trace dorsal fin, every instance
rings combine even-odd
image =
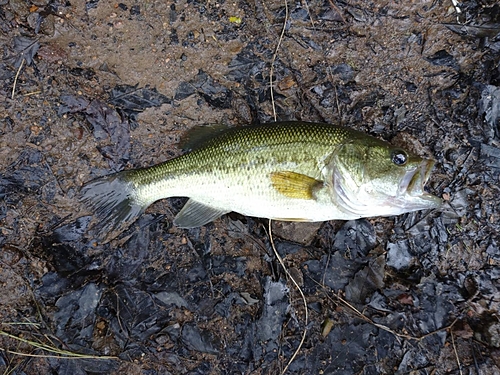
[[[190,151],[198,148],[209,140],[217,136],[231,127],[229,125],[221,124],[209,124],[211,125],[196,126],[190,129],[184,133],[180,140],[179,145],[180,148],[186,151]]]

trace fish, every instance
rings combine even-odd
[[[424,189],[435,163],[432,159],[424,158],[380,139],[350,128],[332,124],[294,121],[227,128],[208,136],[189,152],[159,164],[144,168],[123,171],[95,179],[81,187],[80,201],[93,212],[104,235],[121,232],[131,225],[154,201],[170,197],[189,197],[187,202],[173,220],[173,224],[184,229],[202,226],[232,211],[248,216],[283,221],[314,222],[333,220],[353,220],[361,218],[398,215],[409,212],[441,207],[442,200]]]

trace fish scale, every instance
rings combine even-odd
[[[423,187],[434,163],[368,135],[348,128],[324,123],[284,122],[278,123],[232,128],[209,137],[191,152],[151,167],[121,172],[92,181],[82,188],[81,198],[97,213],[103,232],[118,232],[130,224],[153,202],[166,197],[185,196],[191,198],[175,219],[174,223],[182,227],[193,227],[205,224],[230,211],[235,211],[244,215],[296,221],[319,221],[395,214],[439,206],[440,199],[424,192]],[[408,192],[409,182],[417,190]],[[397,165],[401,160],[405,161],[404,165]]]
[[[246,190],[257,191],[261,200],[265,190],[273,199],[289,201],[272,189],[268,174],[274,171],[289,170],[316,178],[321,177],[321,161],[331,154],[333,148],[341,144],[346,138],[347,134],[343,128],[333,128],[324,124],[312,124],[304,128],[296,123],[281,123],[276,125],[260,126],[230,129],[219,137],[210,140],[204,145],[190,153],[144,170],[139,170],[130,179],[142,193],[137,194],[147,203],[151,203],[166,196],[187,195],[194,199],[203,200],[208,185],[214,189],[228,187],[245,187],[236,190],[241,194]],[[247,179],[252,181],[252,185],[243,184]],[[170,181],[178,181],[172,185]]]

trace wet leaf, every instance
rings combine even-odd
[[[97,309],[100,316],[109,322],[109,329],[114,343],[134,357],[142,355],[138,351],[141,347],[140,343],[150,339],[154,335],[158,334],[167,324],[169,320],[169,310],[165,308],[158,309],[156,301],[147,292],[139,290],[131,285],[121,283],[117,283],[112,290],[108,288],[100,300]]]
[[[475,25],[453,24],[444,24],[448,29],[458,34],[463,36],[467,36],[475,38],[484,38],[488,37],[490,38],[494,38],[500,34],[500,24],[493,24]]]
[[[122,169],[129,159],[130,147],[130,126],[127,119],[120,116],[116,110],[98,100],[90,101],[86,98],[69,95],[65,95],[60,98],[62,103],[58,111],[59,115],[67,113],[83,113],[86,119],[92,126],[93,133],[96,140],[100,142],[97,147],[105,159],[107,159],[109,164],[112,169],[117,171]]]
[[[311,366],[306,373],[343,374],[359,374],[364,373],[365,366],[377,366],[378,370],[382,372],[380,368],[390,368],[391,360],[388,365],[383,361],[378,360],[382,358],[387,358],[387,352],[392,352],[394,349],[394,337],[387,333],[380,330],[369,324],[340,324],[336,322],[323,342],[316,342],[313,351],[311,358],[328,358],[322,365],[320,361],[311,362]],[[373,372],[365,372],[371,374]]]
[[[235,80],[239,82],[243,82],[260,73],[264,67],[264,63],[261,58],[256,55],[253,51],[250,44],[248,47],[244,49],[229,63],[228,67],[230,71],[228,75],[228,78]]]
[[[192,95],[197,91],[195,87],[191,84],[188,82],[181,82],[178,87],[176,91],[174,96],[175,100],[182,100]]]
[[[158,92],[156,88],[151,88],[148,86],[142,88],[138,88],[138,85],[133,86],[127,85],[118,85],[113,88],[110,94],[110,103],[121,109],[122,109],[128,112],[139,112],[151,107],[160,107],[162,104],[171,103],[170,99],[164,95]]]
[[[57,375],[77,375],[100,374],[108,374],[117,369],[120,364],[116,361],[112,360],[108,360],[84,359],[76,359],[73,358],[69,359],[61,359],[56,361],[60,363],[57,369]],[[70,349],[74,350],[75,352],[79,352],[83,348],[77,348],[73,345]],[[98,355],[98,353],[84,353],[91,355]]]
[[[282,325],[285,319],[285,312],[289,305],[287,297],[289,292],[287,287],[282,281],[274,282],[269,278],[267,278],[264,288],[264,303],[263,312],[258,325],[257,336],[259,340],[266,341],[270,340],[275,341],[278,337],[282,329]]]
[[[67,95],[62,95],[60,99],[61,104],[60,105],[58,111],[59,116],[68,113],[72,113],[83,112],[89,106],[90,102],[89,100],[81,96]]]
[[[367,255],[369,251],[375,247],[377,243],[374,229],[368,220],[364,219],[346,222],[342,228],[335,237],[335,241],[333,247],[337,250],[343,252],[348,251],[347,257],[354,259]]]
[[[213,354],[217,354],[218,352],[208,332],[200,330],[199,328],[192,324],[186,324],[182,329],[182,334],[181,338],[184,343],[189,349],[205,353]]]
[[[14,38],[14,46],[15,56],[9,58],[10,63],[13,64],[16,69],[20,66],[22,61],[25,60],[28,66],[33,63],[33,59],[37,52],[40,46],[38,39],[32,39],[27,37],[19,36]]]
[[[0,197],[10,204],[17,202],[23,195],[36,194],[45,202],[51,202],[54,198],[57,188],[57,183],[48,164],[44,162],[43,155],[40,151],[32,148],[26,148],[19,156],[17,160],[8,167],[6,171],[0,173]]]
[[[345,288],[345,295],[347,300],[360,304],[365,303],[367,298],[369,298],[372,293],[383,288],[384,286],[385,256],[380,256],[367,263],[369,264],[356,273],[354,279],[347,284]]]
[[[60,310],[54,314],[54,319],[56,323],[56,331],[59,337],[67,339],[72,342],[83,344],[84,340],[91,340],[95,316],[95,311],[101,298],[102,288],[98,287],[95,283],[90,283],[80,289],[64,296],[58,299],[55,305]]]
[[[387,265],[399,271],[401,271],[410,268],[416,262],[414,255],[410,254],[409,245],[407,241],[399,241],[395,243],[388,243],[387,246],[388,251],[387,256]]]
[[[98,146],[99,151],[107,159],[109,164],[112,169],[117,171],[122,169],[129,159],[130,147],[130,127],[128,121],[120,117],[116,110],[110,108],[98,100],[93,100],[85,110],[86,118],[93,127],[94,135],[97,140],[105,140],[104,144]]]
[[[481,93],[481,98],[479,103],[480,107],[480,113],[483,114],[487,124],[489,125],[492,130],[494,134],[490,134],[491,139],[495,135],[500,140],[500,87],[495,86],[491,85],[486,85]]]
[[[462,23],[444,23],[445,26],[452,31],[463,36],[474,38],[483,38],[498,39],[500,32],[500,5],[496,4],[490,7],[486,4],[481,4],[478,2],[473,1],[471,2],[465,2],[460,5],[462,9]]]
[[[195,78],[189,82],[184,82],[179,85],[176,91],[175,98],[177,100],[181,100],[197,93],[206,100],[205,101],[214,107],[219,108],[231,108],[231,100],[232,94],[228,89],[217,82],[210,76],[202,70],[200,70]]]
[[[359,270],[362,265],[359,261],[352,260],[345,257],[345,254],[338,251],[330,256],[322,256],[320,260],[313,260],[307,261],[303,264],[308,268],[306,272],[312,279],[329,287],[335,291],[343,289],[352,278],[355,273]],[[315,284],[313,283],[307,287],[315,288]]]
[[[445,66],[458,70],[459,66],[455,58],[451,55],[445,50],[440,50],[431,56],[427,57],[425,57],[425,60],[429,61],[431,64],[439,66]]]
[[[352,68],[349,64],[343,63],[338,65],[331,67],[331,74],[336,75],[338,75],[341,80],[345,82],[351,81],[354,78],[355,74],[354,70]]]

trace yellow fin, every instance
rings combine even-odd
[[[299,199],[313,199],[313,194],[314,190],[322,185],[322,182],[308,176],[299,173],[288,171],[281,171],[279,172],[272,172],[270,176],[273,187],[279,192],[287,197]]]

